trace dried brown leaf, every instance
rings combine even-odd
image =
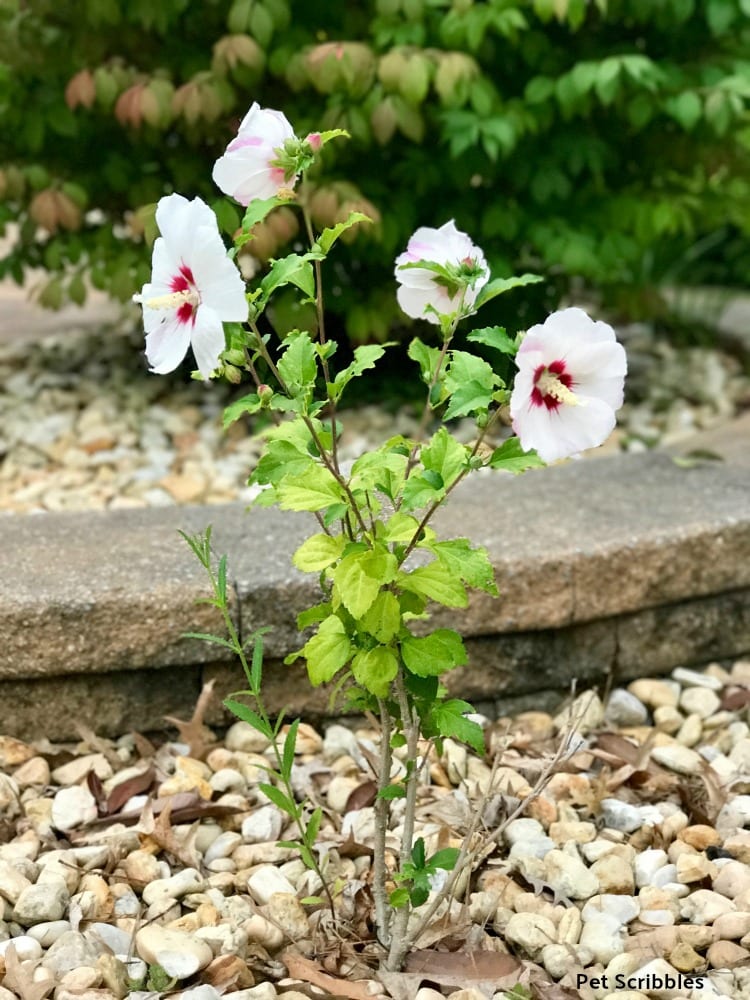
[[[373,857],[373,849],[355,841],[351,832],[350,832],[346,839],[337,848],[339,855],[343,858],[355,859],[359,857]]]
[[[150,767],[144,771],[114,786],[106,802],[105,812],[108,816],[117,813],[128,800],[133,796],[147,792],[154,782],[156,777],[154,769]]]
[[[720,709],[728,711],[739,711],[746,707],[750,702],[750,687],[739,685],[724,688],[721,698]]]
[[[348,797],[343,812],[346,814],[370,806],[376,800],[378,788],[376,781],[369,780],[354,788]]]
[[[332,976],[325,972],[316,962],[291,952],[285,952],[281,957],[291,977],[305,981],[326,990],[334,996],[343,997],[353,1000],[371,1000],[370,981],[362,980],[350,982]]]
[[[216,743],[215,735],[204,723],[205,715],[212,698],[215,679],[212,679],[203,685],[194,710],[191,719],[187,721],[165,716],[165,720],[175,726],[179,731],[181,740],[189,745],[190,751],[189,756],[201,760]]]
[[[491,951],[443,952],[429,949],[422,949],[411,953],[406,959],[405,968],[406,973],[420,973],[422,977],[446,986],[460,988],[468,984],[486,992],[489,986],[489,996],[506,986],[510,986],[518,981],[518,976],[523,966],[520,960],[509,954]]]
[[[23,1000],[43,1000],[55,985],[54,981],[46,980],[41,983],[35,982],[33,978],[33,971],[37,963],[21,963],[17,955],[15,946],[11,945],[5,950],[5,974],[3,982],[6,988],[12,990]]]
[[[213,986],[218,992],[223,994],[229,990],[235,991],[255,986],[255,978],[247,963],[235,955],[229,954],[216,957],[203,972],[203,978],[205,982]]]
[[[197,822],[184,837],[178,838],[171,824],[172,805],[168,801],[154,821],[153,812],[149,816],[144,807],[144,826],[142,842],[143,848],[147,850],[150,842],[173,856],[186,866],[200,870],[202,865],[201,856],[196,849],[195,844],[199,826]]]
[[[102,784],[101,780],[93,769],[86,774],[86,783],[88,788],[95,800],[98,811],[100,815],[106,812],[107,797]]]

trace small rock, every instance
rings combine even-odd
[[[34,757],[35,751],[31,746],[11,736],[4,735],[0,735],[0,768],[7,769],[17,767],[24,764]],[[17,781],[17,772],[14,775]]]
[[[699,773],[702,765],[702,760],[699,754],[689,748],[676,743],[654,747],[651,752],[652,759],[663,766],[679,774],[690,775]]]
[[[250,753],[261,753],[271,744],[268,739],[245,722],[240,721],[233,724],[226,733],[225,740],[225,747],[231,751],[240,751]]]
[[[592,865],[591,872],[597,877],[601,894],[618,894],[633,895],[635,888],[634,875],[631,865],[621,856],[610,853],[601,858]]]
[[[301,941],[310,938],[310,928],[308,918],[302,905],[295,894],[284,892],[275,892],[269,898],[263,909],[263,913],[271,923],[280,928],[298,948]]]
[[[682,901],[681,910],[681,915],[690,922],[696,924],[711,924],[721,913],[728,913],[736,910],[735,903],[714,891],[701,889],[694,892]]]
[[[719,836],[715,830],[709,826],[700,824],[696,824],[687,827],[678,834],[678,838],[697,850],[698,851],[704,851],[707,847],[719,845],[721,841]]]
[[[580,939],[580,945],[588,949],[596,961],[606,965],[622,952],[625,938],[625,929],[618,918],[606,913],[601,913],[595,920],[591,920],[584,923]]]
[[[280,838],[284,823],[282,815],[274,805],[267,805],[257,809],[243,820],[241,829],[242,839],[249,844],[255,844],[275,841]]]
[[[595,875],[586,867],[577,854],[567,853],[561,850],[552,850],[545,856],[545,880],[552,888],[556,894],[569,899],[588,899],[599,892],[599,884]]]
[[[679,684],[662,680],[649,678],[644,678],[634,681],[628,685],[628,691],[646,705],[653,709],[663,706],[677,707],[680,690]]]
[[[672,679],[685,687],[707,688],[715,692],[721,691],[725,682],[710,674],[680,667],[674,669],[671,675]]]
[[[715,942],[709,946],[706,956],[708,962],[711,967],[717,969],[731,968],[747,961],[750,956],[750,952],[733,941],[721,940]]]
[[[684,884],[700,882],[707,878],[714,879],[717,875],[717,866],[702,854],[693,855],[685,853],[678,856],[676,864],[676,880]]]
[[[258,904],[267,904],[274,893],[284,893],[296,895],[294,886],[289,881],[277,868],[269,864],[259,866],[249,877],[247,883],[248,891]]]
[[[71,897],[65,884],[31,884],[21,893],[16,901],[13,911],[13,918],[25,928],[40,923],[61,920],[65,914]]]
[[[30,936],[34,937],[44,948],[48,948],[57,941],[60,936],[72,929],[70,921],[66,920],[59,920],[57,921],[43,922],[30,927],[28,932]]]
[[[683,942],[676,946],[669,954],[669,962],[679,971],[685,973],[689,973],[705,967],[705,960],[691,947]]]
[[[157,924],[151,924],[142,928],[136,935],[136,948],[139,956],[150,964],[160,964],[169,975],[181,980],[188,978],[207,966],[213,958],[213,953],[209,945],[188,933],[163,927]]]
[[[198,892],[204,887],[204,880],[200,873],[194,868],[186,868],[165,879],[156,879],[144,888],[142,895],[143,901],[150,905],[164,899],[173,900],[179,899],[188,894]]]
[[[600,894],[594,896],[586,902],[581,912],[581,916],[584,923],[599,920],[602,915],[606,915],[617,920],[620,926],[625,926],[637,917],[641,910],[641,902],[637,897],[613,894]]]
[[[505,929],[505,937],[513,944],[519,947],[533,959],[538,959],[541,955],[542,950],[546,945],[556,943],[556,929],[554,923],[546,917],[537,914],[525,913],[515,913],[509,920]]]
[[[704,720],[719,710],[721,704],[718,695],[712,690],[706,688],[688,687],[681,694],[679,705],[687,715],[696,714]]]
[[[95,799],[87,787],[75,785],[68,788],[62,788],[56,793],[52,803],[52,823],[55,828],[63,832],[69,831],[92,821],[97,818],[98,812]]]
[[[642,826],[641,814],[637,807],[615,798],[606,798],[601,800],[600,807],[603,822],[605,827],[627,833],[633,832]]]
[[[97,967],[98,957],[106,951],[105,947],[101,944],[88,939],[80,932],[72,930],[61,935],[43,956],[42,965],[60,977],[69,971],[83,967]]]
[[[283,932],[260,914],[254,914],[243,922],[242,929],[247,933],[249,940],[258,943],[271,953],[278,951],[282,946],[285,940]]]
[[[713,922],[713,929],[719,939],[728,940],[737,940],[750,933],[750,912],[734,912],[719,915]]]
[[[733,899],[750,889],[750,866],[740,861],[728,861],[722,865],[720,870],[713,880],[713,890],[724,896]]]
[[[50,782],[50,769],[46,759],[40,756],[33,756],[14,772],[14,777],[20,788],[47,786]]]
[[[557,731],[562,732],[574,727],[577,732],[584,735],[600,727],[604,719],[604,708],[598,695],[593,691],[587,691],[575,698],[573,702],[554,717],[554,724]]]
[[[646,707],[635,695],[623,688],[614,688],[610,694],[605,711],[605,721],[614,726],[625,727],[644,725],[648,717],[648,712]]]
[[[4,958],[9,947],[13,947],[17,957],[20,961],[37,960],[41,958],[42,954],[42,946],[36,939],[29,935],[19,935],[0,942],[0,958]]]
[[[654,873],[668,863],[668,857],[665,851],[658,849],[648,849],[641,852],[636,856],[634,866],[635,878],[636,886],[641,887],[652,885]]]
[[[684,746],[691,748],[695,746],[701,739],[703,728],[701,716],[695,713],[687,717],[675,735],[677,742]]]
[[[27,878],[15,867],[7,861],[0,860],[0,898],[4,899],[13,904],[14,904],[23,891],[30,887],[31,881]]]

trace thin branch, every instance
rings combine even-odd
[[[390,925],[391,913],[386,888],[386,867],[385,862],[386,838],[390,809],[388,800],[380,795],[375,800],[375,837],[373,867],[373,892],[375,904],[377,935],[382,947],[387,948],[390,943]],[[380,737],[381,742],[377,776],[379,793],[390,784],[392,753],[390,744],[392,728],[391,717],[385,700],[379,698],[381,732]]]

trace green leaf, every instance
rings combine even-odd
[[[461,444],[449,434],[445,427],[441,427],[435,434],[428,445],[422,447],[420,454],[421,461],[425,469],[439,474],[443,485],[446,489],[450,487],[466,467],[469,451],[467,447]]]
[[[504,328],[495,326],[496,327],[488,327],[472,331],[466,339],[471,342],[478,343],[488,346],[506,355],[515,356],[519,346],[514,338],[511,338],[506,332]]]
[[[445,565],[450,574],[459,578],[470,587],[482,590],[494,596],[499,595],[494,578],[494,571],[485,548],[481,547],[472,547],[468,539],[456,539],[450,541],[425,543],[424,547],[435,554]]]
[[[405,483],[402,490],[402,510],[407,511],[419,509],[442,498],[445,492],[443,488],[436,488],[434,482],[423,476],[413,473]]]
[[[405,887],[401,887],[391,892],[389,899],[390,905],[395,909],[401,909],[409,903],[410,899],[409,889]]]
[[[420,338],[416,337],[410,344],[408,350],[408,356],[419,364],[422,380],[428,385],[432,382],[442,351],[437,348],[430,347],[422,342]]]
[[[391,784],[381,789],[377,794],[377,798],[388,800],[392,800],[406,797],[406,790],[404,786],[400,784]]]
[[[418,528],[419,522],[412,516],[401,512],[397,512],[391,516],[384,526],[383,537],[386,542],[393,543],[408,543],[414,535]]]
[[[424,839],[420,837],[416,839],[413,845],[411,853],[411,860],[416,869],[420,870],[425,868],[425,860],[426,860]]]
[[[324,602],[311,607],[297,615],[297,628],[301,631],[310,626],[319,623],[329,616],[332,612],[332,606],[330,602]]]
[[[442,870],[453,871],[460,852],[458,847],[451,847],[442,849],[431,856],[428,861],[426,867],[431,870]]]
[[[329,142],[334,139],[339,137],[350,138],[349,132],[343,129],[338,128],[318,133],[320,134],[321,146],[325,146]]]
[[[448,607],[466,607],[468,602],[465,589],[461,582],[450,571],[444,563],[436,560],[427,566],[419,567],[408,572],[400,572],[397,579],[398,584],[401,588],[431,599]]]
[[[285,349],[277,365],[280,374],[290,394],[296,395],[313,387],[317,374],[317,355],[309,333],[305,332],[295,331],[284,340]]]
[[[191,639],[195,639],[207,642],[211,644],[218,645],[228,649],[236,653],[236,647],[229,641],[221,637],[209,633],[187,632],[181,634],[181,638]]]
[[[346,540],[343,535],[333,536],[322,534],[316,534],[307,539],[297,550],[292,559],[293,564],[303,572],[318,572],[328,567],[340,557],[346,544]]]
[[[279,507],[284,510],[305,511],[314,512],[343,501],[343,491],[331,472],[323,466],[316,464],[303,475],[293,475],[284,477],[278,485]]]
[[[466,718],[466,713],[474,712],[472,706],[468,703],[459,699],[452,699],[434,704],[430,711],[429,721],[439,735],[456,739],[470,745],[479,755],[484,755],[485,751],[484,733],[481,726],[476,722]]]
[[[452,351],[445,384],[450,396],[450,402],[444,414],[445,420],[486,410],[492,400],[492,394],[499,380],[488,363],[482,359],[466,352]]]
[[[294,817],[297,812],[297,804],[292,800],[280,789],[267,783],[259,783],[257,787],[270,801],[288,815]]]
[[[253,729],[270,739],[271,735],[270,728],[264,722],[260,716],[248,706],[231,698],[226,698],[223,703],[226,708],[239,719],[251,725]]]
[[[389,591],[380,591],[375,600],[363,617],[358,622],[358,626],[382,643],[388,643],[399,632],[401,625],[401,612],[399,602],[396,596]]]
[[[608,57],[599,64],[597,72],[597,78],[595,88],[601,102],[606,105],[610,104],[614,98],[619,87],[619,79],[621,67],[620,60],[616,57]]]
[[[316,807],[307,821],[304,833],[306,843],[308,847],[314,847],[316,842],[323,814],[321,807]]]
[[[377,697],[384,698],[388,695],[390,684],[398,672],[398,661],[392,650],[382,646],[377,646],[370,650],[359,652],[352,659],[351,669],[356,681]]]
[[[251,415],[256,413],[261,409],[262,403],[257,393],[253,393],[231,403],[225,408],[223,416],[223,426],[225,429],[242,416],[246,414]]]
[[[246,210],[242,222],[242,234],[236,241],[237,246],[242,246],[253,238],[249,231],[258,223],[264,220],[269,213],[275,208],[282,205],[287,204],[290,199],[280,198],[275,196],[268,199],[251,201]]]
[[[366,370],[372,368],[385,352],[385,348],[381,345],[363,345],[355,348],[353,362],[336,375],[333,383],[328,387],[331,397],[338,402],[345,388],[352,379],[359,376]]]
[[[306,659],[310,682],[315,686],[331,680],[335,675],[350,659],[351,645],[343,623],[337,615],[331,615],[322,622],[316,634],[304,646],[302,652]]]
[[[702,102],[698,94],[692,91],[686,91],[666,101],[664,105],[666,111],[687,131],[692,130],[701,118],[703,110]]]
[[[378,551],[368,550],[364,552],[354,552],[344,557],[334,572],[333,577],[335,590],[343,604],[356,620],[361,618],[373,604],[381,588],[395,578],[397,570],[397,562],[395,556],[386,550]]]
[[[272,262],[269,272],[262,279],[260,287],[262,293],[256,305],[262,307],[268,300],[273,292],[279,288],[291,283],[296,284],[302,282],[303,291],[311,297],[314,292],[314,284],[310,292],[307,275],[313,276],[308,261],[322,259],[323,255],[319,252],[311,251],[303,255],[293,253]]]
[[[541,276],[529,273],[515,277],[494,279],[486,284],[479,293],[474,306],[475,311],[487,302],[500,295],[519,287],[540,282],[545,279]]]
[[[360,212],[354,211],[349,214],[346,220],[323,230],[317,240],[316,243],[324,255],[328,253],[333,245],[343,233],[355,225],[365,222],[372,222],[370,217]]]
[[[403,661],[410,671],[420,677],[439,676],[456,666],[463,665],[467,662],[467,655],[461,638],[455,631],[447,629],[439,629],[425,637],[411,637],[400,642]]]
[[[366,452],[353,463],[351,474],[350,485],[352,489],[363,489],[367,490],[380,489],[382,482],[386,477],[386,473],[391,473],[391,482],[397,482],[403,480],[408,459],[402,453],[391,451],[386,447],[382,447],[374,451]],[[383,485],[390,486],[390,482]]]
[[[524,451],[518,438],[514,436],[507,440],[493,452],[489,462],[490,467],[494,469],[501,469],[516,474],[520,473],[528,469],[545,467],[545,463],[534,450]]]
[[[281,774],[287,780],[291,774],[292,767],[294,763],[295,749],[297,733],[299,728],[300,720],[296,719],[291,724],[285,738],[283,748],[281,766]]]

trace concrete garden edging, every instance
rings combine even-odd
[[[609,677],[613,682],[750,652],[750,463],[732,460],[679,467],[664,453],[604,457],[513,477],[497,474],[478,477],[456,493],[435,526],[447,537],[467,536],[488,548],[503,596],[498,600],[475,594],[466,611],[436,613],[430,626],[451,624],[467,636],[470,662],[452,675],[451,687],[465,697],[504,708],[542,705],[544,697],[565,691],[574,675],[587,685]],[[208,593],[203,571],[177,533],[213,526],[216,553],[226,553],[238,597],[237,620],[244,635],[263,624],[274,626],[266,642],[270,662],[300,645],[294,623],[297,612],[316,597],[316,581],[297,572],[289,563],[292,551],[312,528],[308,517],[233,505],[8,517],[0,521],[0,732],[30,737],[43,728],[50,739],[75,737],[77,722],[107,734],[161,728],[163,714],[189,715],[202,680],[216,675],[221,693],[243,686],[240,668],[225,661],[219,648],[179,637],[183,631],[217,630],[215,611],[194,601]],[[326,710],[326,692],[311,692],[298,670],[269,662],[268,707],[318,714]]]

